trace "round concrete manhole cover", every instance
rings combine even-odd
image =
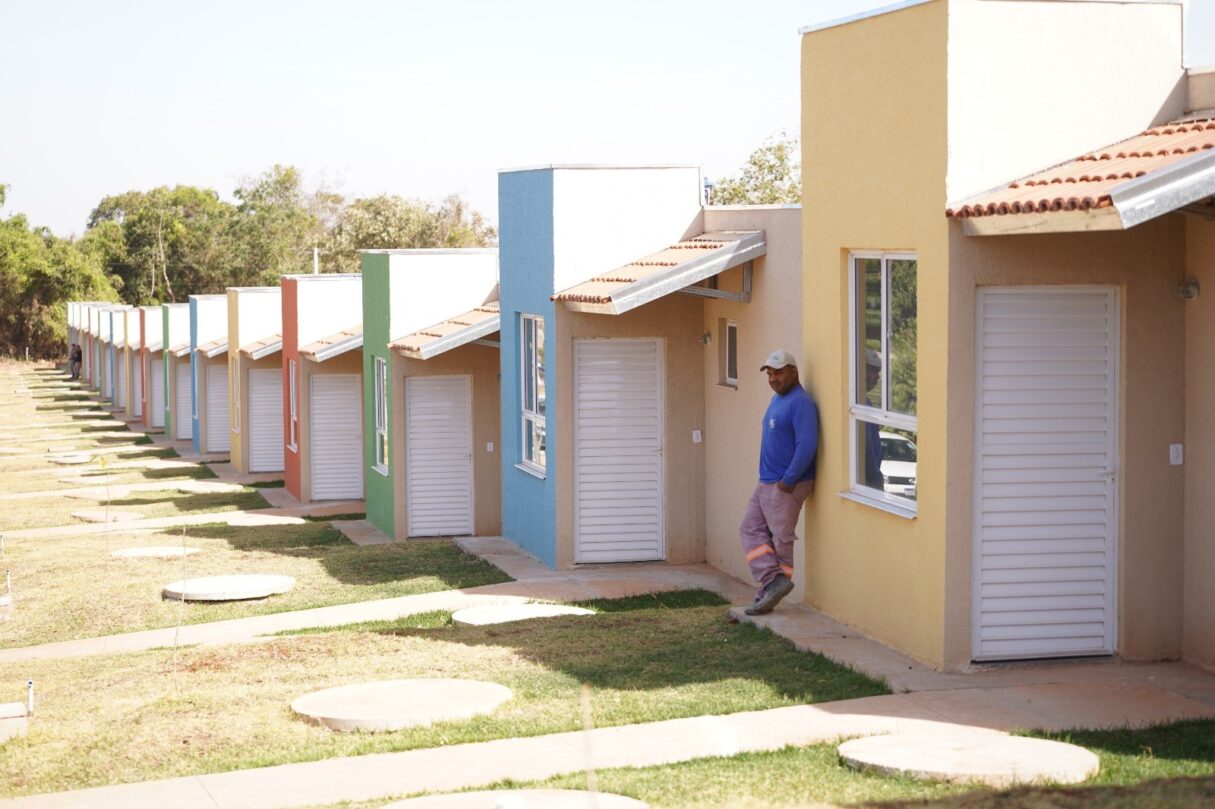
[[[506,604],[472,607],[459,610],[452,614],[453,623],[478,626],[512,622],[532,619],[572,615],[594,615],[593,611],[587,609],[554,604]]]
[[[499,684],[481,681],[438,678],[426,678],[372,682],[326,689],[297,698],[291,705],[292,711],[312,721],[338,731],[391,731],[412,727],[426,726],[436,722],[460,720],[490,713],[514,696],[510,689]]]
[[[63,465],[81,465],[89,463],[93,460],[92,456],[86,455],[62,455],[58,456],[52,456],[50,459],[52,463]]]
[[[992,733],[929,734],[901,733],[855,739],[838,746],[840,759],[854,768],[927,780],[986,784],[998,788],[1044,782],[1067,784],[1081,783],[1099,771],[1098,757],[1084,748],[1060,742]]]
[[[112,551],[110,555],[121,558],[178,558],[198,553],[201,549],[193,547],[171,546],[149,546],[147,547],[139,547],[125,548]]]
[[[616,794],[556,789],[524,789],[520,790],[501,790],[457,793],[420,797],[392,803],[381,809],[648,809],[649,804],[639,800]]]
[[[137,512],[108,509],[88,509],[71,513],[71,516],[82,521],[95,523],[120,522],[141,519],[143,515]]]
[[[240,575],[212,576],[175,581],[163,587],[162,596],[167,599],[190,601],[233,601],[259,599],[287,592],[295,586],[295,579],[291,576],[259,574],[244,574]]]

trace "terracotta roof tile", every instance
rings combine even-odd
[[[491,301],[441,322],[427,327],[391,343],[389,347],[411,356],[423,355],[427,347],[432,346],[440,341],[466,331],[470,333],[478,331],[492,320],[495,327],[500,316],[500,310],[498,301]]]
[[[323,353],[326,348],[362,337],[363,327],[359,324],[327,336],[301,347],[300,354],[314,357],[319,354]]]
[[[207,343],[200,345],[196,348],[196,352],[200,352],[209,357],[215,356],[221,348],[226,351],[227,343],[227,338],[218,338]]]
[[[743,232],[735,234],[722,232],[702,235],[676,243],[658,252],[629,263],[621,267],[596,276],[551,296],[552,301],[597,304],[607,304],[613,301],[613,294],[628,286],[695,260],[700,257],[736,243],[742,238],[751,234]]]
[[[1112,206],[1111,191],[1123,183],[1164,168],[1196,153],[1215,148],[1215,118],[1174,122],[1149,129],[1136,136],[1011,183],[1004,187],[978,195],[965,203],[946,211],[947,217],[960,218],[1097,209]]]
[[[277,333],[259,340],[249,343],[240,347],[240,352],[248,356],[257,356],[268,349],[281,350],[282,339],[282,335]]]

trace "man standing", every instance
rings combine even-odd
[[[775,393],[764,415],[762,427],[758,484],[748,504],[740,529],[742,544],[752,575],[760,586],[753,604],[744,611],[750,615],[768,614],[793,588],[793,546],[797,538],[795,531],[803,502],[813,490],[815,478],[815,457],[818,445],[818,414],[816,404],[800,383],[795,359],[788,351],[776,350],[769,355],[760,370],[767,373],[769,385]]]
[[[82,350],[78,344],[73,343],[70,348],[69,353],[69,361],[70,379],[74,380],[79,379],[82,359]]]

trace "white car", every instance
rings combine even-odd
[[[884,480],[884,491],[889,494],[916,499],[916,466],[917,458],[916,445],[905,437],[892,432],[881,431],[879,435],[882,449],[880,469]]]

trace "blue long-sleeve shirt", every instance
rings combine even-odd
[[[799,383],[784,395],[774,395],[764,415],[760,451],[759,478],[762,483],[782,482],[790,486],[802,481],[815,479],[816,470],[815,459],[819,438],[817,405]]]

